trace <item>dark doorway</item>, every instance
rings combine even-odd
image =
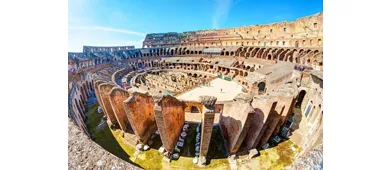
[[[191,113],[200,113],[199,109],[195,106],[191,106]]]
[[[259,89],[260,94],[261,93],[265,91],[265,84],[266,83],[262,82],[260,83],[259,83],[258,87]]]

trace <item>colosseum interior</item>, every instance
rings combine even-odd
[[[291,21],[222,29],[147,34],[143,42],[143,49],[132,46],[105,47],[85,46],[82,53],[68,52],[68,75],[69,115],[71,127],[82,132],[83,140],[91,140],[91,144],[102,150],[101,154],[109,154],[117,163],[105,161],[99,163],[83,161],[91,165],[93,169],[103,166],[111,169],[114,164],[123,164],[126,169],[182,169],[211,168],[228,169],[234,167],[258,167],[265,169],[276,166],[288,167],[297,159],[322,145],[323,92],[323,27],[323,12]],[[77,153],[69,152],[70,157]]]

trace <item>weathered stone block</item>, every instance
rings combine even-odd
[[[252,102],[252,106],[255,110],[255,113],[252,119],[252,121],[250,127],[248,131],[248,134],[245,139],[245,143],[248,149],[250,149],[255,148],[258,144],[260,140],[261,136],[261,131],[265,124],[267,119],[270,114],[272,110],[274,110],[277,104],[276,101],[267,96],[255,96]]]
[[[102,100],[100,96],[99,87],[100,83],[101,84],[106,82],[99,80],[95,81],[94,82],[94,89],[95,95],[97,98],[98,103],[101,108],[102,106],[102,109],[105,115],[107,116],[103,107]]]
[[[259,151],[258,153],[257,149],[251,149],[249,152],[248,158],[251,159],[254,157],[259,155]]]
[[[136,92],[132,92],[134,93],[131,93],[129,98],[124,101],[124,108],[129,122],[134,132],[139,139],[142,143],[147,144],[148,141],[151,136],[152,135],[156,132],[157,128],[153,109],[154,103],[153,97],[149,95]]]
[[[239,94],[234,100],[233,102],[225,103],[222,116],[221,114],[220,124],[222,131],[224,137],[227,143],[227,149],[230,154],[237,152],[242,143],[246,136],[253,116],[255,114],[255,110],[253,108],[250,104],[250,97]]]
[[[110,97],[109,96],[111,90],[114,86],[113,84],[109,83],[103,83],[98,86],[100,94],[100,96],[102,100],[103,109],[105,112],[109,120],[111,121],[112,125],[117,126],[118,124],[118,122],[116,118],[112,107],[109,100]]]
[[[129,122],[125,112],[123,100],[124,102],[130,96],[128,92],[125,90],[118,87],[114,87],[110,92],[110,102],[114,112],[116,118],[119,124],[120,128],[124,131],[126,131],[126,127],[129,126]]]
[[[157,125],[163,145],[166,150],[171,153],[173,152],[177,141],[181,132],[184,122],[184,118],[185,114],[184,109],[184,103],[180,101],[174,97],[166,95],[161,95],[154,96],[155,101],[154,112]]]
[[[201,131],[201,137],[200,152],[200,156],[202,157],[206,157],[208,151],[212,133],[214,120],[215,113],[214,112],[214,106],[217,99],[216,97],[210,96],[200,96],[199,99],[201,104],[203,105]]]
[[[260,133],[262,133],[262,135],[259,144],[261,146],[263,146],[269,139],[273,133],[277,126],[281,117],[281,113],[283,112],[284,108],[284,106],[279,106],[277,105],[275,109],[275,110],[272,111],[267,120],[267,124],[266,125],[262,130],[264,129],[264,131]]]

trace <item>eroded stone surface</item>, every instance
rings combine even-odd
[[[228,152],[233,153],[237,152],[247,134],[250,125],[251,119],[255,113],[255,111],[249,102],[251,100],[245,95],[241,95],[235,99],[238,100],[229,103],[225,103],[222,116],[221,114],[220,124],[224,137],[227,142]]]
[[[133,92],[129,98],[124,101],[124,106],[128,120],[129,121],[134,132],[142,143],[147,144],[148,141],[150,137],[154,134],[157,129],[157,125],[156,122],[153,108],[154,106],[154,101],[152,97],[152,96],[146,94],[135,92]]]
[[[127,99],[130,95],[129,94],[126,90],[116,87],[110,90],[110,97],[109,99],[110,103],[118,122],[121,129],[126,132],[127,130],[127,126],[130,126],[128,119],[125,112],[124,105],[123,101]]]
[[[185,116],[184,107],[184,102],[180,101],[174,97],[165,95],[153,96],[155,99],[155,104],[154,109],[155,117],[158,129],[159,130],[161,139],[165,149],[169,152],[172,153],[178,140],[182,128],[184,124],[184,114]]]
[[[110,153],[87,137],[72,121],[71,119],[68,119],[68,169],[80,170],[91,169],[99,169],[120,170],[118,169],[125,170],[136,170],[141,169],[121,159]]]

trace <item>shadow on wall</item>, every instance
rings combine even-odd
[[[299,126],[302,120],[302,116],[303,118],[301,111],[301,109],[299,108],[295,108],[293,109],[293,113],[294,123],[292,125],[290,129],[291,134],[296,130],[300,128],[300,126]]]
[[[89,110],[87,114],[89,119],[88,119],[86,123],[88,130],[88,132],[92,137],[94,141],[95,142],[109,152],[122,159],[132,164],[141,168],[143,168],[130,160],[130,156],[125,152],[113,135],[113,134],[107,125],[101,131],[97,132],[95,132],[95,127],[97,126],[104,115],[103,113],[99,114],[97,112],[97,104],[92,106],[91,107],[87,109]],[[115,131],[119,131],[121,130],[117,130]]]
[[[237,145],[237,141],[239,141],[238,137],[241,133],[242,127],[243,129],[242,123],[241,121],[233,118],[229,116],[225,116],[222,114],[221,113],[220,124],[222,134],[226,144],[226,147],[225,147],[228,152],[228,153],[233,152],[235,152],[235,150],[238,150]],[[243,141],[242,139],[241,143]]]
[[[216,125],[218,126],[213,126],[213,129],[210,144],[207,156],[207,160],[206,164],[210,164],[210,161],[213,159],[224,159],[228,157],[225,147],[225,143],[222,134],[222,130],[221,132],[220,126]]]

